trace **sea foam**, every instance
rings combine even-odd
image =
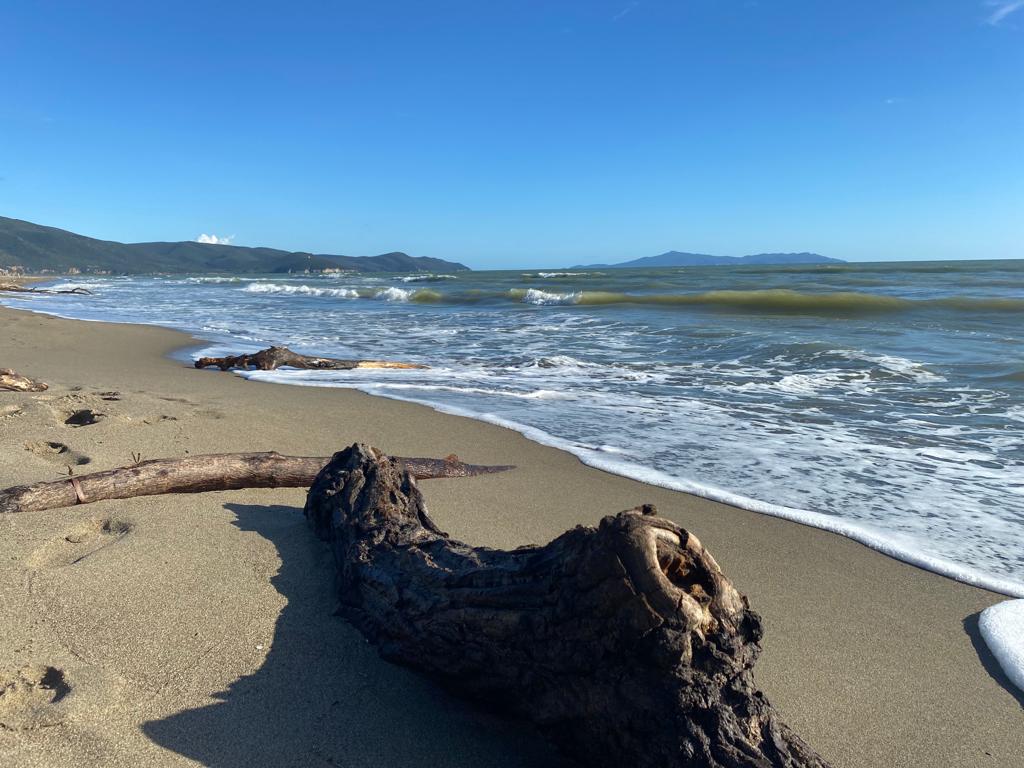
[[[1024,691],[1024,599],[1006,601],[992,606],[982,612],[979,621],[979,630],[985,642],[1009,679],[1022,691]]]
[[[95,295],[14,294],[0,298],[3,303],[67,317],[171,326],[199,334],[233,352],[283,343],[312,354],[366,358],[398,357],[430,363],[428,371],[275,372],[281,382],[321,386],[350,386],[502,424],[575,453],[596,467],[841,533],[907,562],[1009,595],[1024,597],[1024,548],[1021,425],[1024,421],[1024,371],[1008,352],[1022,343],[1020,319],[1012,313],[1024,287],[1024,261],[1013,274],[1006,263],[923,286],[915,267],[844,266],[843,274],[765,272],[752,281],[746,269],[578,276],[528,292],[524,273],[460,273],[456,281],[427,285],[395,275],[245,277],[240,285],[187,285],[165,278],[80,278]],[[853,293],[868,276],[891,295]],[[990,287],[980,279],[1018,274],[1011,286]],[[349,329],[370,324],[374,333],[352,335]],[[834,312],[842,321],[807,320]]]
[[[356,290],[348,288],[322,288],[303,285],[290,285],[271,283],[250,283],[243,290],[248,293],[290,296],[296,295],[301,296],[327,296],[345,298],[358,298],[360,294]]]
[[[524,303],[540,306],[561,305],[569,305],[578,303],[582,295],[580,292],[572,293],[553,293],[531,288],[524,291],[515,289],[509,292],[513,298],[517,298]]]

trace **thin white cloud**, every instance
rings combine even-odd
[[[987,0],[986,5],[993,9],[984,21],[991,26],[996,26],[1009,16],[1024,7],[1024,0]]]
[[[635,0],[627,5],[612,17],[612,21],[615,22],[619,21],[633,10],[639,5],[639,0]]]
[[[885,105],[893,105],[902,103],[906,100],[902,97],[889,97],[884,100]]]
[[[204,234],[199,235],[196,239],[196,242],[207,244],[217,244],[230,245],[235,237],[235,235],[225,236],[221,237],[214,234]]]

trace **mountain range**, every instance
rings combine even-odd
[[[841,260],[807,252],[795,253],[763,253],[737,257],[702,254],[672,251],[657,255],[614,264],[601,264],[579,265],[572,269],[665,267],[690,266],[739,265],[817,264],[838,263],[846,263]]]
[[[124,243],[95,239],[63,230],[12,218],[0,217],[0,272],[126,274],[169,273],[274,273],[352,270],[363,272],[463,271],[470,269],[461,264],[435,258],[413,257],[401,252],[362,257],[287,251],[268,248],[202,243],[190,241],[176,242]]]

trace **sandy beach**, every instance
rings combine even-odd
[[[161,328],[69,321],[0,308],[0,364],[51,384],[43,393],[0,392],[0,487],[117,467],[133,460],[217,452],[273,450],[294,455],[328,455],[358,440],[406,457],[458,454],[465,462],[518,465],[514,472],[470,479],[423,482],[434,520],[458,539],[498,547],[546,542],[568,528],[644,502],[696,533],[765,621],[767,635],[755,678],[792,727],[836,766],[847,768],[896,768],[902,766],[1019,766],[1024,752],[1024,695],[1013,690],[977,636],[977,615],[1002,597],[906,565],[832,534],[604,473],[499,427],[353,391],[253,383],[232,375],[193,369],[166,356],[194,340]],[[217,766],[224,768],[298,766],[560,766],[559,758],[529,726],[480,712],[411,672],[383,662],[355,630],[334,614],[333,563],[304,523],[301,490],[256,490],[116,501],[0,519],[0,764],[14,766]],[[72,412],[87,408],[104,415],[96,424],[76,428],[63,423]]]

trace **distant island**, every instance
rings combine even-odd
[[[738,257],[722,256],[674,251],[669,251],[656,256],[645,257],[614,264],[601,264],[577,265],[572,269],[666,267],[732,265],[770,265],[847,263],[842,260],[808,252],[792,253],[762,253]]]
[[[402,251],[363,257],[285,251],[269,248],[203,243],[191,241],[136,243],[130,244],[95,239],[59,229],[12,218],[0,217],[0,274],[132,274],[177,273],[325,273],[349,271],[368,272],[468,271],[465,265],[436,258],[412,257]]]

